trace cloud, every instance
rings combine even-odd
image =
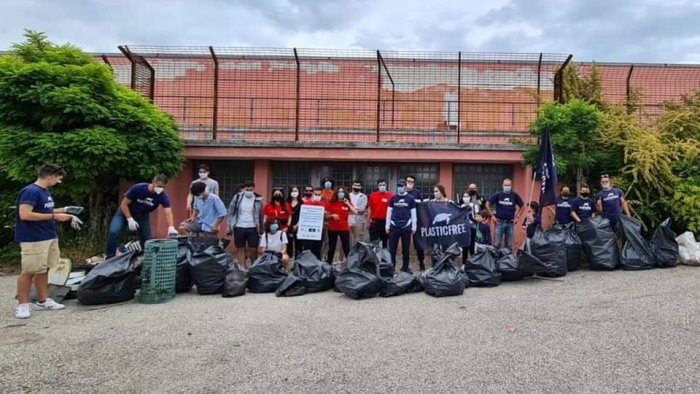
[[[0,6],[0,49],[7,49],[12,42],[21,41],[24,27],[45,31],[54,42],[70,42],[92,52],[115,52],[117,45],[226,46],[323,48],[339,49],[358,48],[393,50],[488,52],[545,52],[572,53],[578,61],[662,62],[697,62],[700,57],[700,31],[695,27],[700,19],[700,2],[689,0],[588,0],[514,0],[480,1],[364,0],[354,1],[332,0],[267,0],[261,1],[191,0],[100,0],[80,1],[4,0]]]

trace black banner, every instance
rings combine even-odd
[[[461,208],[453,203],[422,202],[417,205],[417,211],[418,225],[416,234],[421,245],[426,249],[432,249],[434,244],[438,244],[446,247],[456,242],[462,247],[469,246],[471,239],[471,226],[467,208]]]

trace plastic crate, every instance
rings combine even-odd
[[[146,241],[144,249],[144,257],[141,276],[141,288],[139,296],[139,302],[149,304],[165,302],[175,297],[176,267],[178,244],[177,239],[157,239]]]

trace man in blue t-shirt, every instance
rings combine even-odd
[[[600,184],[602,189],[597,196],[597,210],[602,213],[603,217],[609,220],[611,226],[614,230],[622,211],[629,216],[630,212],[622,191],[618,188],[612,187],[611,181],[608,175],[605,174],[601,176]]]
[[[573,202],[570,196],[570,190],[568,186],[565,185],[560,188],[560,195],[555,198],[555,220],[557,224],[564,225],[571,223],[573,219],[571,215],[573,208]]]
[[[21,319],[29,318],[31,314],[29,300],[30,287],[33,282],[37,291],[38,302],[34,306],[39,309],[50,310],[64,309],[64,305],[58,303],[48,297],[48,270],[58,264],[60,256],[55,221],[71,221],[74,229],[80,229],[80,220],[70,213],[78,214],[82,211],[82,207],[72,207],[56,208],[49,189],[60,183],[66,175],[66,171],[60,166],[55,164],[45,164],[40,167],[37,180],[23,188],[19,193],[16,203],[15,236],[14,241],[20,245],[21,253],[21,272],[17,279],[17,299],[18,303],[15,316]]]
[[[414,175],[409,175],[405,177],[406,181],[405,189],[408,195],[414,198],[416,203],[422,203],[422,195],[420,191],[415,188],[416,179]],[[424,250],[418,241],[418,237],[413,233],[412,241],[417,257],[419,263],[419,267],[420,271],[425,271],[425,263],[424,265],[425,255]]]
[[[396,267],[396,256],[399,238],[401,240],[402,248],[402,258],[403,262],[401,270],[410,273],[409,264],[410,241],[417,228],[417,220],[416,203],[413,197],[409,196],[405,188],[406,184],[405,179],[400,179],[397,183],[397,193],[389,201],[386,218],[385,230],[389,237],[388,241],[392,264]]]
[[[155,176],[150,183],[137,183],[127,190],[117,210],[110,223],[107,243],[105,253],[107,259],[116,255],[117,243],[125,228],[132,232],[138,231],[139,239],[143,250],[145,242],[151,238],[151,231],[149,217],[150,213],[162,205],[164,209],[168,226],[168,235],[177,235],[178,233],[174,226],[173,216],[168,197],[164,190],[168,181],[167,175],[160,174]]]
[[[590,197],[590,189],[587,184],[582,184],[580,189],[579,198],[575,199],[572,205],[572,209],[571,214],[572,218],[577,222],[591,218],[595,215],[596,204]]]
[[[204,182],[197,181],[192,184],[190,188],[190,193],[194,198],[193,211],[191,217],[181,224],[179,230],[180,234],[201,233],[208,235],[215,236],[219,231],[219,226],[225,217],[227,210],[220,198],[210,190]]]
[[[508,248],[512,248],[512,243],[514,227],[513,223],[517,215],[519,209],[522,209],[524,205],[523,201],[519,195],[512,191],[512,179],[506,178],[503,182],[503,191],[493,194],[487,202],[486,205],[487,210],[496,218],[496,236],[494,240],[494,246],[500,249],[503,238],[505,238],[505,243],[504,247]]]

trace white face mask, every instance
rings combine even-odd
[[[299,192],[294,191],[290,193],[290,196],[293,198],[297,198],[299,196]]]
[[[317,195],[313,195],[313,201],[317,201],[315,202],[321,201],[322,197],[322,196]]]
[[[470,200],[469,196],[464,196],[462,199],[462,200],[464,203],[468,203]]]
[[[199,178],[202,179],[206,179],[208,176],[208,172],[200,172],[199,174]]]
[[[435,191],[434,194],[434,198],[438,199],[439,198],[442,196],[441,192],[437,191]]]
[[[164,190],[164,188],[160,187],[156,187],[158,186],[154,187],[154,192],[157,194],[161,194]]]
[[[253,198],[254,196],[254,192],[252,191],[244,191],[244,196],[247,198]]]

